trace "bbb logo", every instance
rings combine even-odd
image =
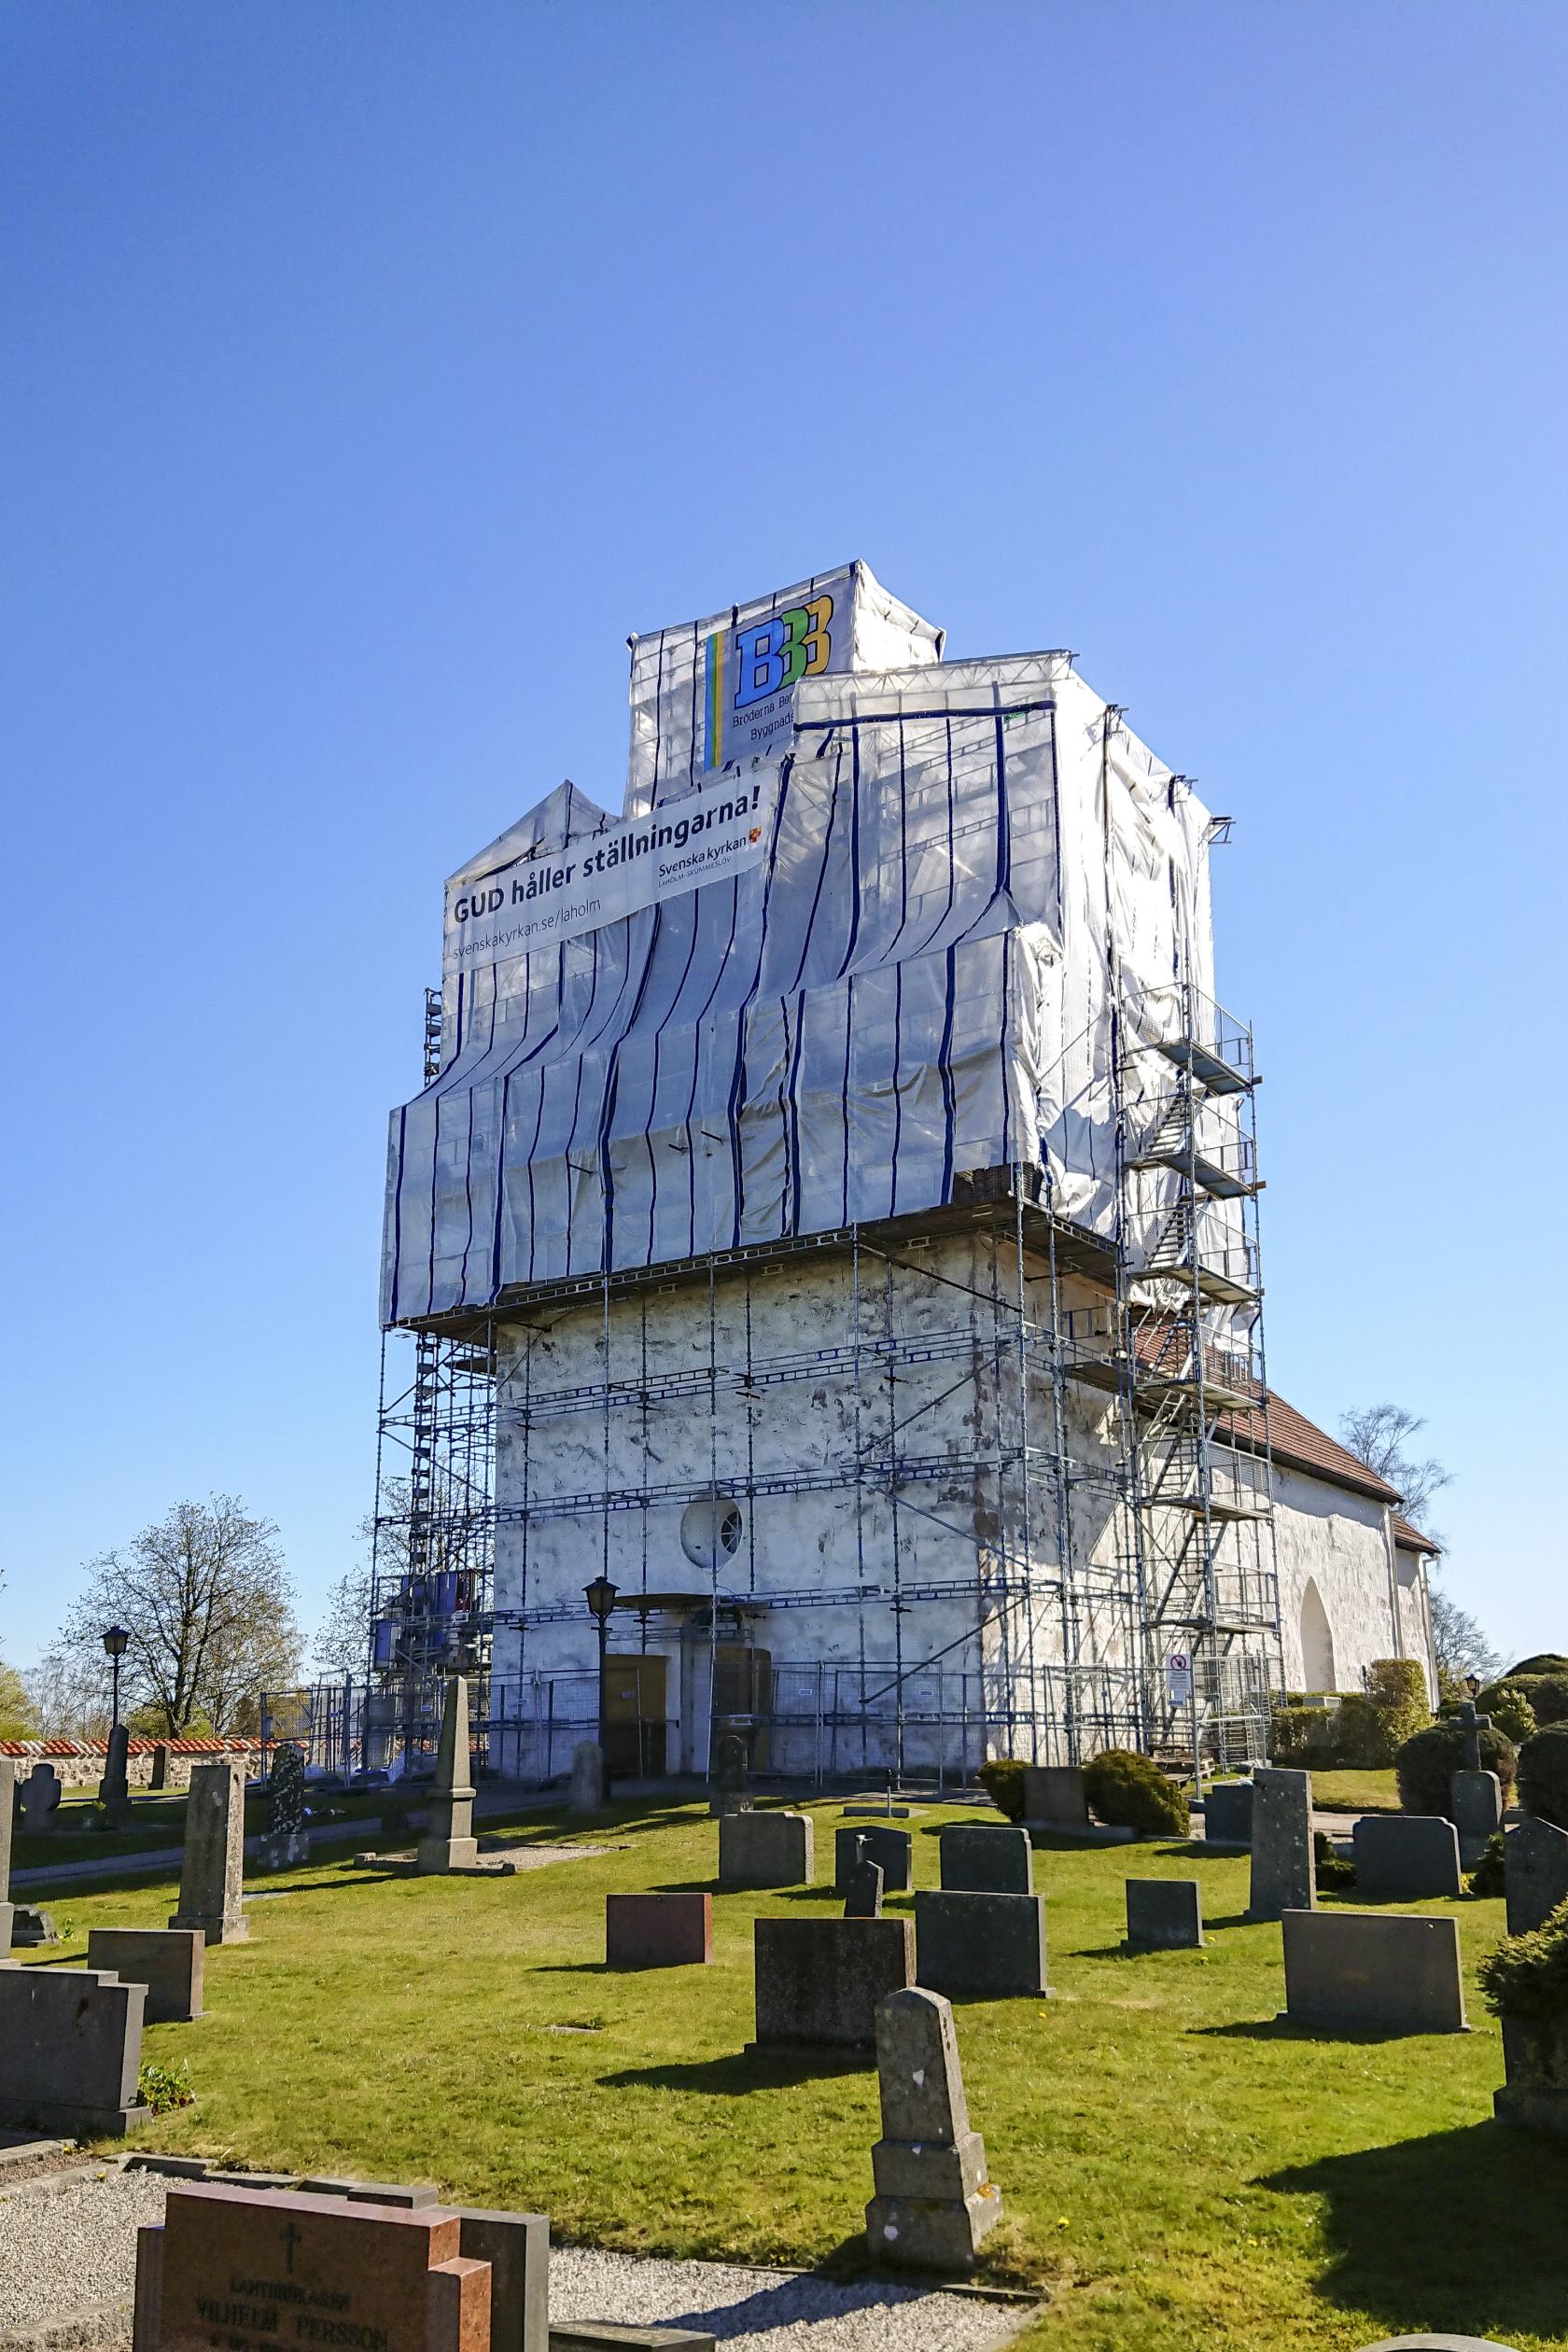
[[[820,674],[828,668],[832,653],[833,596],[823,595],[769,618],[709,636],[706,647],[706,766],[714,769],[733,759],[764,753],[788,725],[788,707],[781,702],[800,679]]]

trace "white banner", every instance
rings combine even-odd
[[[518,859],[482,878],[448,888],[442,968],[447,975],[519,959],[538,947],[587,932],[660,902],[749,867],[765,855],[777,774],[771,770],[707,786],[617,827],[569,843],[563,850]]]

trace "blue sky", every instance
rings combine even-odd
[[[1237,826],[1217,867],[1222,992],[1259,1028],[1270,1366],[1280,1390],[1320,1421],[1386,1395],[1422,1412],[1456,1482],[1440,1505],[1451,1589],[1509,1650],[1568,1647],[1561,1570],[1563,735],[1565,12],[1556,7],[849,5],[821,12],[394,0],[61,0],[0,25],[6,745],[11,949],[7,1560],[0,1644],[26,1663],[57,1625],[82,1562],[187,1495],[232,1489],[279,1522],[308,1618],[352,1553],[373,1488],[377,1257],[386,1109],[416,1084],[422,987],[438,973],[441,877],[566,775],[613,805],[625,760],[625,636],[860,555],[966,652],[1071,645],[1088,679]]]

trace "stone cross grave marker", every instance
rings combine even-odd
[[[60,1802],[62,1785],[53,1768],[40,1760],[21,1784],[17,1793],[22,1814],[21,1826],[25,1834],[35,1835],[53,1829]]]
[[[425,1827],[419,1841],[415,1868],[422,1874],[440,1874],[474,1868],[478,1861],[478,1845],[471,1827],[475,1790],[472,1785],[468,1681],[455,1674],[447,1680],[443,1700],[435,1783],[427,1802]]]
[[[293,1743],[285,1743],[273,1749],[269,1789],[269,1830],[262,1853],[268,1868],[280,1869],[302,1865],[309,1861],[309,1842],[305,1824],[305,1761],[302,1750]]]
[[[163,2225],[138,2233],[135,2352],[208,2352],[216,2338],[230,2352],[274,2352],[279,2343],[357,2347],[357,2352],[480,2352],[491,2340],[492,2272],[490,2263],[462,2252],[463,2225],[458,2212],[436,2205],[412,2209],[293,2191],[250,2191],[237,2186],[205,2181],[170,2184]]]
[[[1537,1928],[1568,1896],[1568,1832],[1540,1818],[1529,1816],[1505,1834],[1504,1846],[1506,1929],[1511,1936],[1528,1933]]]
[[[1479,1735],[1482,1730],[1491,1728],[1491,1719],[1489,1715],[1478,1714],[1474,1701],[1467,1700],[1460,1705],[1459,1716],[1464,1742],[1464,1771],[1478,1771],[1483,1769]]]
[[[1304,1771],[1258,1768],[1253,1777],[1252,1857],[1249,1919],[1276,1921],[1286,1911],[1316,1908],[1310,1775]]]
[[[872,2148],[875,2195],[866,2207],[867,2244],[872,2257],[894,2265],[951,2274],[973,2269],[980,2243],[1002,2215],[1001,2194],[987,2181],[983,2140],[970,2125],[949,2001],[933,1992],[912,1987],[883,2001],[876,2014],[876,2047],[882,2136]]]
[[[0,1757],[0,1959],[4,1958],[10,1949],[13,1908],[8,1898],[17,1777],[15,1759]]]
[[[201,1928],[208,1945],[247,1940],[250,1929],[243,1910],[244,1826],[244,1769],[238,1758],[194,1766],[190,1776],[178,1909],[167,1922],[172,1928]]]

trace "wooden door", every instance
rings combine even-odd
[[[609,1770],[614,1779],[664,1775],[665,1770],[665,1658],[651,1654],[609,1655],[606,1660],[606,1729]]]

